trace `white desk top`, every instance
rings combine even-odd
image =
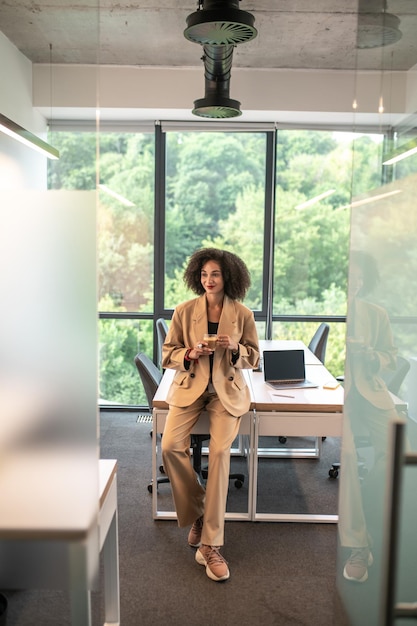
[[[99,507],[104,501],[108,489],[117,469],[117,462],[113,460],[94,460],[94,455],[88,454],[83,456],[81,450],[75,458],[73,450],[68,454],[64,450],[29,453],[14,455],[4,461],[0,475],[0,491],[2,498],[0,521],[0,539],[53,539],[60,540],[81,539],[87,536],[97,518]]]
[[[334,389],[324,389],[323,385],[330,383],[337,384],[337,382],[324,366],[320,365],[306,365],[306,378],[319,385],[317,388],[291,389],[276,390],[264,382],[263,372],[251,372],[252,393],[255,400],[255,407],[257,411],[285,411],[322,412],[341,412],[343,408],[343,401],[344,397],[343,388],[339,385]]]

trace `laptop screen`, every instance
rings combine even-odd
[[[270,381],[291,380],[305,380],[305,371],[304,350],[287,350],[263,351],[263,360],[264,378],[266,382]]]

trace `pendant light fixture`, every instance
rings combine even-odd
[[[399,28],[400,20],[396,15],[387,12],[387,4],[386,0],[360,0],[358,10],[357,49],[368,49],[384,47],[395,43],[401,39],[402,33]]]
[[[257,36],[257,31],[254,27],[254,15],[239,9],[239,0],[200,0],[198,10],[187,17],[187,27],[184,31],[184,36],[190,41],[202,45],[204,52],[202,59],[205,67],[205,97],[195,101],[192,113],[198,116],[208,118],[229,118],[241,115],[240,102],[229,97],[231,71],[233,56],[233,50],[236,45],[249,41]]]

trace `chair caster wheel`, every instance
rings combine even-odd
[[[153,492],[153,485],[154,484],[150,483],[147,488],[149,493],[152,494]]]
[[[236,480],[234,483],[234,484],[237,489],[241,489],[243,485],[243,482],[240,480]]]
[[[287,437],[283,436],[279,436],[278,439],[281,444],[285,444],[287,441]]]
[[[336,479],[338,476],[339,475],[339,471],[336,469],[333,468],[329,470],[329,477],[333,479]]]
[[[164,466],[162,465],[160,465],[159,468],[159,470],[161,474],[165,474]]]

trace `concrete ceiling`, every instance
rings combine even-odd
[[[0,31],[32,62],[38,64],[95,64],[144,67],[181,68],[203,67],[201,46],[187,40],[183,35],[187,16],[197,11],[198,1],[192,0],[0,0]],[[378,70],[406,71],[417,64],[417,0],[243,0],[239,4],[240,9],[254,15],[257,38],[234,47],[233,68],[308,70]],[[401,35],[399,40],[389,45],[358,49],[358,14],[372,12],[380,21],[386,3],[382,26],[367,24],[360,33],[380,44],[383,31],[388,38],[395,32],[391,27],[397,24]],[[184,118],[188,119],[192,113],[187,111]],[[61,118],[66,116],[67,112],[61,110]]]
[[[187,16],[197,10],[197,2],[190,0],[71,0],[1,0],[0,5],[0,30],[33,63],[60,63],[125,65],[178,67],[200,66],[201,47],[186,40],[183,35]],[[417,3],[413,0],[387,0],[387,12],[397,16],[402,37],[399,41],[383,48],[357,50],[356,45],[358,9],[358,0],[241,0],[239,9],[253,13],[258,34],[256,38],[234,48],[233,67],[254,68],[322,69],[336,70],[347,69],[379,69],[384,56],[392,70],[407,70],[417,62]],[[359,10],[379,11],[385,0],[359,0]]]

